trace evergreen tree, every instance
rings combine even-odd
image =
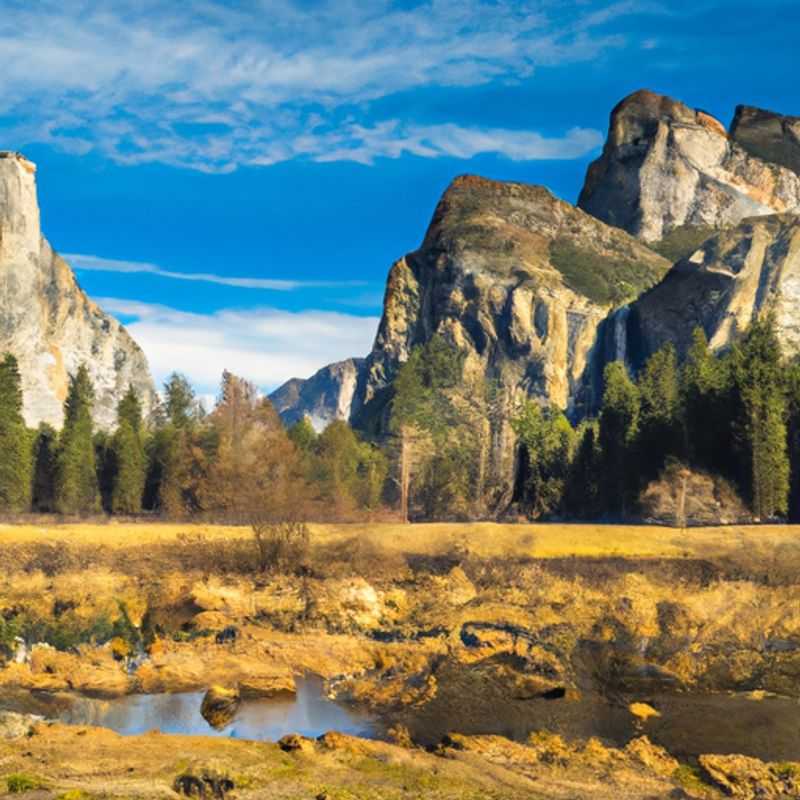
[[[292,425],[288,432],[289,437],[300,452],[307,453],[312,451],[317,440],[317,434],[308,416],[305,414],[302,418]]]
[[[739,421],[739,430],[749,462],[748,483],[745,487],[755,513],[762,520],[787,514],[790,472],[787,445],[785,378],[780,345],[777,337],[773,316],[752,323],[739,347],[734,350],[733,371],[735,386],[741,400],[741,415]]]
[[[164,410],[169,421],[175,428],[187,428],[197,419],[198,406],[195,394],[187,378],[180,373],[172,372],[164,386],[164,393],[165,397]]]
[[[788,521],[792,523],[800,522],[800,360],[795,359],[793,363],[788,366],[786,374],[788,417],[787,427],[788,451],[790,463],[790,487],[788,507]]]
[[[519,413],[512,421],[512,426],[523,448],[521,475],[523,485],[518,487],[517,493],[534,519],[560,511],[568,476],[575,436],[574,431],[565,416],[556,408],[552,407],[543,409],[538,403],[527,402]]]
[[[684,437],[681,417],[679,375],[676,352],[672,345],[667,345],[653,355],[647,362],[637,381],[640,396],[639,461],[644,481],[657,477],[669,456],[680,457],[684,451]]]
[[[136,514],[141,512],[147,468],[142,429],[143,426],[141,404],[134,389],[131,385],[119,403],[118,410],[118,425],[111,442],[115,468],[111,501],[111,512],[118,514]]]
[[[730,458],[735,400],[731,390],[729,360],[716,357],[710,351],[703,329],[698,327],[693,331],[692,340],[682,372],[682,402],[684,409],[686,440],[689,460],[695,465],[712,472],[720,472],[730,478],[736,477]]]
[[[29,511],[31,503],[32,461],[31,441],[22,414],[23,402],[20,375],[16,358],[8,353],[0,363],[0,450],[2,454],[0,461],[0,509],[9,512]]]
[[[602,513],[600,491],[601,453],[598,444],[597,422],[587,421],[582,424],[576,433],[579,442],[572,462],[570,466],[565,493],[564,503],[566,512],[574,517],[593,519]]]
[[[604,383],[605,387],[599,420],[599,442],[602,455],[601,485],[603,502],[610,513],[623,515],[629,511],[635,501],[639,482],[639,473],[636,461],[636,439],[639,427],[640,400],[637,388],[631,380],[623,363],[617,360],[607,365],[604,372]]]
[[[33,450],[34,460],[32,495],[32,506],[35,511],[46,513],[55,511],[54,500],[56,473],[56,458],[58,442],[58,435],[54,428],[46,423],[40,423],[35,437]]]
[[[75,374],[70,377],[69,387],[64,409],[64,426],[61,433],[56,461],[55,507],[58,512],[64,514],[86,514],[96,512],[99,507],[99,498],[95,454],[92,435],[92,407],[94,399],[94,391],[86,365],[81,365]]]
[[[455,429],[460,420],[452,398],[463,374],[464,354],[453,347],[438,333],[422,347],[414,348],[406,363],[401,367],[393,383],[390,428],[397,445],[397,481],[400,491],[400,511],[403,519],[408,521],[415,494],[419,488],[419,499],[424,501],[424,514],[450,515],[454,505],[463,506],[470,486],[469,473],[472,464],[467,454],[472,448],[468,430],[460,431],[465,436],[455,435]]]

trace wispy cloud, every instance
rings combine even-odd
[[[221,310],[208,315],[180,311],[166,306],[108,297],[96,299],[104,310],[121,318],[129,331],[145,352],[156,381],[161,382],[174,370],[185,373],[200,393],[214,393],[223,370],[228,369],[254,382],[268,392],[292,377],[307,377],[326,364],[354,356],[363,356],[370,350],[379,321],[377,317],[310,310],[295,313],[272,308],[256,308],[245,310]]]
[[[160,0],[112,0],[101,4],[88,0],[5,0],[0,18],[0,62],[4,67],[0,92],[0,132],[11,147],[42,141],[78,152],[97,151],[121,163],[161,162],[204,170],[230,170],[241,164],[269,164],[300,157],[316,160],[350,159],[367,163],[376,158],[411,153],[422,157],[469,156],[493,151],[516,159],[571,158],[597,146],[597,131],[572,130],[550,139],[535,133],[500,129],[416,124],[413,120],[375,117],[374,100],[414,89],[480,86],[492,82],[513,82],[529,78],[538,67],[589,60],[625,41],[607,33],[608,21],[634,12],[639,3],[574,4],[566,14],[564,6],[551,0],[424,0],[410,7],[388,0],[320,0],[311,5],[300,0],[249,0],[233,5],[222,0],[176,3]]]
[[[210,273],[192,273],[180,272],[164,269],[154,263],[105,258],[94,255],[73,253],[62,255],[76,270],[124,273],[144,273],[171,279],[195,282],[203,282],[239,288],[279,291],[290,291],[309,288],[343,288],[364,287],[368,283],[364,281],[306,281],[242,277],[232,277]]]

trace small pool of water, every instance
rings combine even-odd
[[[0,699],[0,708],[38,714],[70,724],[107,727],[123,735],[133,735],[155,730],[165,733],[276,741],[289,732],[315,737],[332,730],[364,737],[375,737],[378,725],[370,716],[344,707],[328,699],[323,692],[322,680],[306,677],[297,680],[297,694],[267,699],[244,700],[232,722],[220,730],[212,728],[201,715],[200,710],[204,692],[166,694],[132,695],[110,699],[98,699],[76,696],[37,694],[26,699],[17,694],[15,701]]]

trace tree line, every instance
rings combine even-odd
[[[70,378],[61,433],[44,423],[35,432],[25,427],[20,376],[15,357],[6,354],[0,365],[0,512],[53,512],[68,515],[157,513],[172,519],[198,515],[243,522],[320,518],[344,519],[393,511],[405,519],[475,519],[512,504],[531,518],[617,519],[637,516],[642,491],[671,465],[706,472],[731,482],[759,519],[800,518],[800,363],[784,358],[771,316],[754,322],[738,342],[721,354],[712,353],[701,329],[696,330],[682,366],[671,344],[654,354],[634,377],[620,361],[605,367],[602,401],[597,415],[574,425],[560,409],[529,400],[518,405],[439,334],[414,350],[395,376],[381,424],[381,434],[369,442],[340,420],[317,434],[307,417],[287,430],[270,402],[250,383],[230,373],[223,373],[217,405],[207,414],[184,376],[175,373],[166,381],[160,402],[146,420],[133,387],[120,399],[114,432],[96,431],[91,418],[95,392],[85,365]],[[506,487],[509,451],[516,461],[513,494]],[[507,447],[509,427],[517,450]]]
[[[702,329],[696,328],[683,366],[679,366],[674,346],[668,345],[652,355],[634,379],[620,361],[605,366],[603,396],[598,415],[573,427],[559,410],[527,403],[513,421],[523,449],[518,497],[532,516],[558,515],[583,518],[636,516],[641,491],[671,464],[720,476],[731,483],[758,519],[799,518],[798,497],[800,486],[800,363],[783,357],[772,316],[753,322],[740,340],[721,354],[712,353]]]
[[[96,431],[92,419],[94,391],[88,370],[82,365],[70,379],[60,434],[43,422],[36,431],[25,428],[20,375],[16,359],[7,354],[0,364],[0,442],[5,452],[0,464],[0,510],[7,513],[42,512],[69,515],[158,513],[171,519],[198,515],[243,522],[310,518],[323,512],[329,518],[378,511],[389,464],[380,449],[360,439],[345,422],[335,422],[318,435],[306,419],[287,431],[269,400],[260,396],[254,385],[228,372],[223,374],[218,401],[212,412],[206,413],[184,375],[172,374],[164,386],[163,399],[146,421],[137,392],[130,387],[119,402],[114,432]]]

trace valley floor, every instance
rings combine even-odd
[[[800,532],[781,526],[687,529],[590,525],[400,524],[313,525],[302,571],[258,573],[255,546],[248,528],[194,524],[109,523],[64,525],[44,523],[0,526],[0,647],[0,708],[40,714],[47,698],[67,705],[80,695],[112,699],[138,693],[197,691],[215,685],[236,689],[245,697],[268,698],[295,690],[295,675],[318,674],[329,696],[380,721],[385,742],[331,734],[317,741],[297,739],[287,751],[272,743],[149,733],[125,737],[104,729],[0,716],[0,782],[27,775],[33,797],[54,798],[79,788],[91,796],[168,797],[179,775],[228,774],[237,797],[431,798],[521,797],[606,798],[706,797],[726,793],[744,797],[800,797],[800,740],[795,723],[800,686]],[[14,636],[38,643],[19,652]],[[217,633],[233,628],[234,638],[218,640]]]

